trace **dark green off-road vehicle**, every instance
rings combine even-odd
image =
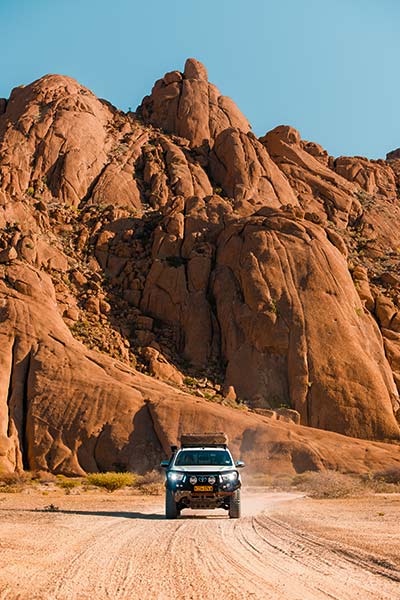
[[[166,518],[173,519],[178,517],[182,509],[186,508],[199,509],[207,509],[222,508],[228,510],[230,518],[239,518],[241,510],[241,479],[238,469],[245,466],[242,461],[234,462],[231,454],[227,446],[227,436],[221,432],[211,434],[189,434],[181,436],[181,447],[171,447],[172,455],[170,460],[161,462],[161,467],[166,468],[166,497],[165,508]]]

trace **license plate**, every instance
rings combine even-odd
[[[213,486],[209,486],[203,485],[205,486],[199,485],[195,485],[194,487],[194,491],[197,492],[209,492],[213,491]]]

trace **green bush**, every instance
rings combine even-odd
[[[69,478],[62,475],[57,475],[57,478],[56,485],[61,488],[64,489],[67,494],[68,494],[72,491],[71,490],[81,485],[81,481],[79,479],[73,478]]]
[[[136,478],[134,474],[130,473],[125,473],[108,472],[104,473],[92,473],[87,475],[86,480],[88,484],[98,487],[103,488],[110,492],[113,492],[126,486],[131,486],[135,484]]]

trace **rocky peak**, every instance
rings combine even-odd
[[[386,159],[389,160],[393,160],[400,159],[400,148],[398,148],[394,150],[388,153],[387,152]]]
[[[193,58],[187,58],[184,69],[184,74],[183,72],[184,79],[193,79],[202,80],[208,82],[208,73],[206,67],[199,61]]]
[[[247,120],[230,98],[223,96],[215,86],[209,82],[206,68],[197,60],[190,58],[185,63],[184,72],[175,71],[168,73],[161,79],[156,82],[150,96],[145,97],[138,111],[146,123],[162,129],[166,132],[175,134],[188,139],[192,147],[198,147],[205,143],[212,146],[217,135],[227,128],[233,127],[247,133],[251,128]]]

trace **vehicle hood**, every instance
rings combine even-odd
[[[170,471],[176,471],[188,473],[221,473],[236,470],[235,466],[214,466],[210,465],[200,466],[195,465],[193,466],[174,466]]]

